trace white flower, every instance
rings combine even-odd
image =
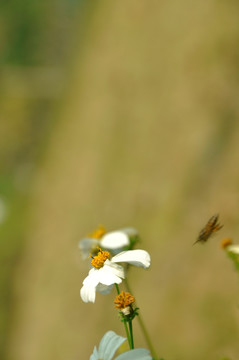
[[[128,248],[136,242],[138,238],[138,232],[135,228],[131,227],[125,228],[118,230],[110,232],[106,232],[105,228],[101,226],[90,235],[85,238],[79,241],[79,247],[81,251],[83,260],[89,257],[89,252],[95,254],[97,246],[99,246],[112,252],[116,254]]]
[[[127,339],[118,335],[114,332],[112,331],[108,331],[103,337],[100,342],[98,350],[95,346],[92,355],[90,356],[90,360],[112,360],[114,355],[116,351],[122,344],[122,343]],[[116,357],[115,360],[152,360],[152,358],[149,354],[148,350],[141,348],[143,349],[138,349],[130,350]]]
[[[110,260],[109,259],[110,254],[106,251],[102,251],[100,248],[98,255],[93,258],[91,263],[94,267],[90,270],[88,275],[83,282],[83,286],[81,289],[81,297],[84,302],[95,302],[96,291],[104,294],[109,293],[114,284],[120,284],[125,277],[124,268],[120,265],[116,263],[120,262],[125,262],[139,267],[148,268],[150,265],[150,254],[143,250],[131,250],[122,252],[115,256]]]
[[[228,245],[226,248],[226,250],[235,254],[239,254],[239,245]]]

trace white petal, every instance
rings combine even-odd
[[[104,268],[108,271],[113,273],[117,276],[123,278],[124,278],[124,268],[120,265],[115,263],[110,260],[106,260],[104,264]]]
[[[95,300],[96,292],[96,287],[85,286],[85,285],[81,288],[80,293],[82,299],[85,303],[89,302],[93,302],[94,304]]]
[[[239,245],[230,245],[226,247],[226,250],[232,252],[236,254],[239,254]]]
[[[116,351],[126,339],[127,338],[122,337],[118,335],[114,332],[112,331],[108,331],[103,337],[99,345],[99,359],[110,360],[113,358],[114,354]]]
[[[118,276],[119,270],[120,269],[116,269],[111,265],[117,265],[115,264],[111,264],[110,266],[108,265],[104,265],[104,267],[100,269],[99,270],[99,282],[102,284],[107,285],[111,285],[115,283],[119,284],[120,283],[122,282],[122,279],[124,276],[124,272],[122,266],[120,272],[122,278],[120,277]]]
[[[93,352],[91,356],[90,355],[90,360],[99,360],[99,357],[98,352],[96,346],[95,346],[93,350]]]
[[[149,253],[143,250],[131,250],[129,251],[125,251],[118,254],[111,259],[112,262],[126,262],[136,266],[147,268],[150,266],[150,261],[151,261]]]
[[[83,283],[83,287],[81,289],[80,293],[81,297],[84,302],[95,302],[96,288],[96,287],[99,283],[99,274],[97,270],[95,269],[91,269],[88,276],[84,279]]]
[[[96,288],[96,291],[104,295],[107,294],[109,294],[111,291],[114,285],[113,284],[111,285],[104,285],[100,283],[99,283]]]
[[[141,348],[138,349],[130,350],[116,357],[115,360],[136,360],[134,359],[141,360],[152,360],[152,358],[150,354],[149,350]]]
[[[93,286],[97,286],[97,285],[99,282],[99,270],[98,270],[94,268],[92,268],[89,272],[88,276],[84,279],[83,284],[84,285]]]
[[[114,232],[110,232],[103,236],[101,240],[100,241],[100,245],[105,248],[110,249],[114,249],[121,248],[125,246],[128,246],[130,242],[129,239],[129,238],[125,232],[121,231],[112,231]]]

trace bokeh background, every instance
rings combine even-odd
[[[71,360],[88,359],[94,347],[109,328],[123,335],[123,328],[112,305],[113,294],[108,296],[98,295],[95,304],[84,304],[80,298],[80,288],[89,266],[81,260],[77,242],[101,223],[111,230],[127,226],[135,226],[141,234],[140,247],[149,251],[153,259],[150,270],[131,269],[129,280],[158,353],[167,360],[220,360],[224,355],[235,360],[239,358],[239,292],[238,275],[220,247],[220,239],[230,236],[238,242],[239,226],[239,119],[239,4],[236,0],[220,1],[157,0],[86,1],[74,0],[46,1],[8,0],[0,3],[0,49],[1,53],[0,118],[0,358],[4,360]],[[219,213],[224,228],[204,246],[192,246],[203,225],[214,213]],[[146,346],[137,322],[135,328],[136,347]]]

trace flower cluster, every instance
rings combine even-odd
[[[101,340],[98,348],[95,346],[92,354],[90,360],[131,360],[154,360],[159,359],[156,353],[142,319],[139,314],[139,309],[136,305],[135,297],[131,293],[128,282],[126,278],[131,265],[146,269],[150,267],[151,259],[147,251],[140,249],[133,249],[139,238],[138,231],[134,228],[126,228],[114,231],[108,232],[100,225],[98,229],[79,242],[79,246],[83,259],[90,258],[90,269],[87,275],[83,281],[83,285],[80,291],[81,299],[86,303],[90,302],[94,303],[96,298],[96,293],[109,294],[114,286],[118,294],[114,300],[114,305],[118,312],[119,317],[124,326],[126,337],[119,336],[113,331],[108,331]],[[212,216],[200,232],[195,243],[206,243],[210,237],[224,226],[218,223],[219,214]],[[221,242],[221,246],[229,258],[233,261],[235,269],[239,274],[239,244],[233,244],[232,238],[226,238]],[[134,349],[133,320],[137,317],[149,349],[140,348]],[[127,338],[129,350],[122,353],[120,348]],[[127,291],[120,291],[119,287],[123,281]],[[115,357],[116,352],[121,353]]]
[[[95,303],[96,292],[103,294],[108,294],[115,285],[118,294],[114,301],[115,306],[119,311],[121,319],[124,324],[130,350],[118,356],[117,360],[131,360],[135,359],[142,360],[153,360],[148,350],[144,349],[134,349],[132,321],[137,314],[138,308],[133,307],[136,299],[129,292],[119,291],[119,286],[126,277],[126,267],[121,264],[126,264],[127,268],[131,265],[147,269],[150,265],[151,260],[148,252],[140,249],[132,249],[139,237],[136,229],[132,228],[127,228],[107,233],[101,225],[99,228],[86,238],[82,239],[79,244],[83,259],[90,257],[91,259],[90,263],[91,267],[87,276],[83,281],[83,285],[80,291],[81,298],[86,303],[90,302]],[[111,360],[119,347],[126,339],[114,333],[113,331],[108,331],[101,340],[98,351],[95,346],[93,353],[89,360]]]

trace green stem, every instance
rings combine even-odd
[[[118,295],[120,294],[120,292],[118,284],[115,283],[116,290]]]
[[[131,350],[132,348],[131,337],[130,336],[126,320],[124,320],[123,323],[124,323],[125,331],[127,336],[129,347]]]
[[[145,325],[143,320],[142,319],[141,315],[138,315],[137,317],[142,331],[146,341],[149,349],[150,349],[151,354],[154,359],[158,359],[158,357],[151,340],[148,332]],[[128,293],[129,291],[132,295],[132,292],[128,283],[127,279],[125,279],[125,283]]]
[[[134,349],[134,346],[133,333],[132,320],[130,320],[129,323],[129,328],[131,340],[131,349]]]

